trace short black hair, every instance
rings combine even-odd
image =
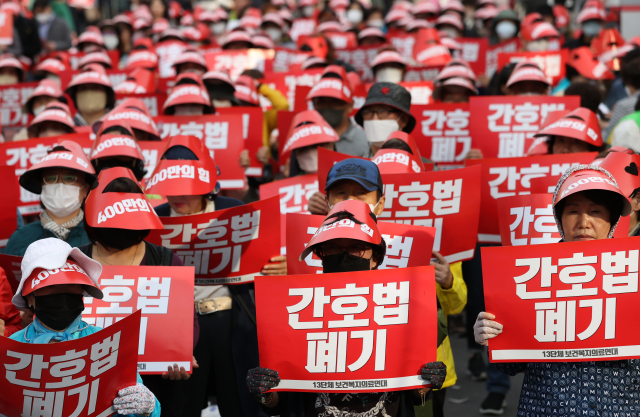
[[[580,75],[580,73],[572,66],[567,63],[566,65],[565,63],[565,78],[569,80],[570,81],[574,78]]]
[[[139,184],[128,178],[116,178],[107,185],[103,191],[103,193],[111,192],[128,193],[136,193],[143,194]]]
[[[51,6],[51,1],[49,0],[35,0],[32,6],[32,10],[34,11],[37,9],[43,9]]]
[[[625,85],[629,85],[635,89],[640,89],[640,58],[636,58],[624,64],[621,69],[621,76],[623,81]]]
[[[263,79],[264,77],[264,75],[260,70],[256,69],[248,69],[244,71],[243,71],[241,75],[246,75],[251,77],[255,79]]]
[[[565,91],[565,96],[575,95],[580,97],[580,107],[588,108],[588,109],[597,114],[599,110],[599,106],[602,101],[602,92],[595,84],[586,82],[582,82],[578,83],[572,83]]]
[[[394,138],[395,139],[390,139],[385,142],[384,143],[381,147],[380,149],[396,149],[404,151],[409,153],[413,156],[413,152],[410,146],[404,141],[400,139]]]

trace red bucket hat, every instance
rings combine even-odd
[[[550,87],[551,83],[537,64],[531,61],[522,61],[517,64],[507,82],[505,87],[509,87],[519,82],[527,81],[531,81],[543,83]]]
[[[41,76],[43,72],[47,72],[59,76],[62,71],[66,71],[68,68],[63,62],[58,59],[53,58],[46,59],[36,66],[35,71],[35,76]]]
[[[209,85],[208,82],[220,81],[226,84],[235,90],[235,86],[228,73],[223,71],[208,71],[203,75],[202,79],[205,86]],[[215,86],[215,82],[210,84],[211,87]]]
[[[472,69],[464,65],[458,64],[451,64],[455,61],[451,60],[450,63],[441,70],[435,80],[436,83],[446,80],[446,79],[456,77],[465,78],[474,83],[476,82],[476,78],[475,74]]]
[[[292,124],[293,128],[283,147],[283,155],[295,149],[302,148],[307,146],[339,141],[339,137],[318,112],[314,110],[301,112],[296,115]]]
[[[406,67],[407,63],[405,59],[403,58],[401,54],[396,51],[392,50],[386,50],[377,54],[372,61],[370,65],[373,71],[375,71],[375,68],[380,65],[390,63],[394,63],[402,65]]]
[[[33,102],[35,98],[44,96],[51,97],[58,99],[58,100],[64,97],[63,93],[58,83],[52,80],[48,79],[42,79],[38,85],[22,108],[23,113],[32,113],[33,109]]]
[[[259,94],[257,88],[253,82],[251,77],[245,76],[240,76],[237,81],[235,85],[235,91],[234,95],[236,99],[241,100],[255,106],[259,106],[260,103],[259,98]]]
[[[446,14],[440,16],[435,23],[435,27],[438,28],[439,26],[448,25],[456,27],[457,29],[461,31],[464,29],[464,25],[461,19],[456,15]]]
[[[92,30],[86,30],[77,38],[77,48],[82,49],[85,44],[94,44],[103,47],[105,46],[103,37],[100,31],[97,32]]]
[[[628,198],[630,198],[633,192],[640,187],[640,175],[639,171],[640,167],[640,155],[624,153],[622,152],[610,152],[602,161],[599,166],[604,169],[610,172],[616,180],[617,184],[624,195]]]
[[[416,61],[424,65],[429,66],[441,66],[445,65],[452,59],[451,54],[449,50],[446,46],[439,44],[441,45],[433,45],[419,52],[416,57]]]
[[[597,116],[590,110],[582,107],[575,110],[553,123],[537,132],[534,136],[562,136],[580,140],[594,146],[599,147],[603,145],[603,142]]]
[[[109,69],[113,68],[112,67],[112,62],[110,56],[103,52],[99,51],[97,52],[93,52],[86,55],[79,59],[78,64],[79,68],[83,68],[85,66],[89,64],[93,64],[94,63],[99,64]]]
[[[204,106],[204,113],[208,114],[213,112],[210,98],[205,88],[200,85],[188,84],[185,84],[174,87],[163,106],[163,114],[170,115],[174,113],[175,109],[173,109],[174,106],[182,104],[200,104]]]
[[[577,19],[577,23],[581,24],[584,22],[591,20],[597,20],[606,21],[606,13],[604,9],[597,7],[586,7],[578,14]]]
[[[137,180],[130,169],[121,167],[115,167],[102,170],[87,197],[85,204],[85,217],[88,225],[97,228],[113,228],[135,230],[164,229],[163,225],[143,192],[137,193],[104,192],[105,188],[114,180],[120,178],[127,178],[138,184]]]
[[[555,23],[556,27],[560,28],[564,28],[569,24],[569,20],[570,16],[568,10],[564,5],[556,4],[552,8],[555,19]]]
[[[203,56],[199,53],[195,51],[191,50],[183,52],[174,62],[173,67],[177,70],[178,65],[189,63],[195,64],[201,66],[206,73],[207,67],[206,62]]]
[[[20,176],[19,183],[23,188],[36,194],[41,194],[42,190],[41,177],[43,168],[64,168],[71,169],[91,175],[95,175],[95,170],[87,158],[81,146],[75,142],[68,140],[64,140],[48,152],[49,153]]]
[[[149,178],[145,191],[148,194],[157,194],[165,196],[184,195],[205,195],[210,193],[215,189],[217,181],[217,168],[204,143],[196,137],[179,135],[170,139],[154,171]],[[178,160],[165,159],[166,153],[176,146],[186,147],[198,158],[194,160],[176,159]]]
[[[418,173],[423,171],[422,163],[408,152],[398,149],[380,149],[374,156],[372,160],[378,167],[380,174],[395,174]]]
[[[225,40],[222,45],[222,48],[225,49],[230,43],[235,42],[248,42],[252,46],[252,42],[251,38],[248,33],[247,33],[243,31],[233,31],[227,35]]]
[[[115,94],[108,76],[94,71],[88,71],[86,72],[82,72],[74,76],[72,80],[66,88],[66,92],[71,98],[75,100],[76,90],[79,85],[98,85],[104,87],[107,93],[107,108],[113,108],[115,104]]]
[[[466,78],[457,77],[453,77],[445,80],[437,85],[432,94],[433,100],[440,100],[442,99],[441,95],[444,88],[448,86],[456,86],[463,87],[470,91],[477,96],[478,92],[473,83]]]
[[[357,38],[360,42],[361,41],[366,38],[371,37],[379,38],[381,43],[387,42],[386,41],[386,35],[381,29],[373,27],[369,27],[364,29],[358,34]]]
[[[525,156],[545,155],[549,153],[548,136],[538,136],[534,141]],[[541,130],[559,120],[567,115],[572,111],[569,110],[556,110],[548,113],[542,122],[541,126]]]
[[[310,100],[314,98],[325,97],[331,97],[352,104],[353,102],[353,98],[350,87],[349,82],[342,79],[331,77],[322,77],[319,81],[312,89],[308,95],[306,100]],[[331,68],[333,66],[329,66],[327,69]]]
[[[45,110],[32,120],[28,127],[28,134],[31,139],[37,137],[39,125],[46,122],[56,122],[61,124],[68,128],[70,134],[71,133],[75,132],[75,124],[69,113],[67,106],[62,103],[49,103],[45,108]],[[61,105],[65,106],[65,110],[61,110]]]
[[[335,204],[328,214],[323,223],[318,229],[301,254],[299,258],[300,262],[304,259],[320,244],[336,239],[351,239],[358,240],[373,245],[381,245],[382,241],[382,237],[377,226],[377,220],[366,203],[358,200],[345,200]],[[357,224],[349,219],[344,219],[336,222],[329,216],[341,211],[346,211],[353,214],[354,218],[363,224]]]
[[[596,80],[610,80],[615,78],[614,74],[608,69],[606,65],[599,61],[595,55],[591,51],[588,47],[585,46],[574,49],[570,52],[567,64],[576,70],[581,75],[589,79]]]
[[[554,26],[547,22],[539,22],[535,23],[529,27],[522,30],[521,32],[524,39],[528,41],[532,41],[541,39],[546,38],[559,38],[561,35]]]
[[[128,98],[106,115],[104,119],[95,123],[92,128],[96,132],[101,130],[103,122],[115,122],[119,121],[128,123],[131,128],[142,131],[152,136],[157,140],[161,139],[157,127],[144,103],[140,99]]]
[[[142,67],[151,70],[155,70],[158,65],[158,57],[156,53],[149,50],[140,49],[132,51],[127,58],[125,70],[130,71],[135,68]]]

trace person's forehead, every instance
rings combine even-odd
[[[356,181],[349,179],[344,179],[338,181],[332,185],[329,191],[339,189],[343,189],[347,188],[352,189],[361,189],[365,191],[365,192],[369,192],[366,188]],[[371,192],[375,192],[375,189],[374,191]]]
[[[46,168],[42,171],[45,175],[58,174],[72,174],[74,175],[78,173],[77,171],[72,169],[61,167],[52,167],[50,168]]]
[[[357,244],[364,244],[364,242],[355,239],[343,238],[340,238],[336,239],[332,239],[323,243],[322,245],[330,245],[343,246],[347,246]]]
[[[565,206],[572,205],[588,204],[593,205],[604,205],[604,202],[595,202],[587,198],[584,192],[579,192],[571,195],[567,197],[567,201],[565,205]]]

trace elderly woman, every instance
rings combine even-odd
[[[525,375],[517,416],[534,415],[549,415],[548,408],[553,403],[561,415],[582,415],[582,410],[593,411],[594,415],[602,415],[607,403],[599,401],[605,397],[614,398],[618,404],[635,404],[637,400],[637,387],[636,380],[640,375],[639,360],[619,360],[592,362],[567,362],[497,363],[498,369],[512,376],[524,371]],[[554,216],[563,242],[572,242],[611,238],[621,217],[630,214],[631,204],[617,186],[617,182],[609,172],[599,167],[587,165],[579,165],[568,169],[558,182],[553,198]],[[474,326],[475,341],[487,347],[489,339],[499,336],[503,328],[494,315],[481,311]],[[607,375],[613,372],[625,376],[618,381],[600,375]],[[571,388],[571,394],[547,388],[552,386]],[[597,182],[593,181],[594,177],[598,178]],[[591,181],[581,181],[587,178]]]
[[[277,370],[259,367],[249,371],[246,379],[249,389],[263,406],[263,410],[270,415],[305,417],[317,415],[333,415],[334,410],[340,410],[338,415],[381,415],[395,417],[407,417],[415,415],[414,406],[421,403],[421,395],[426,393],[425,389],[405,391],[370,393],[325,393],[267,392],[278,385],[280,380]],[[383,263],[386,251],[386,244],[377,227],[377,221],[368,204],[355,200],[345,200],[336,204],[322,224],[329,225],[339,222],[350,221],[358,225],[366,225],[374,232],[370,235],[361,231],[360,227],[342,227],[329,229],[315,235],[300,256],[301,261],[312,251],[323,261],[323,273],[334,273],[375,270]],[[422,379],[431,381],[433,388],[441,388],[446,378],[447,368],[443,362],[432,362],[424,365],[420,371]]]
[[[40,195],[41,204],[45,210],[40,214],[40,219],[21,227],[11,235],[3,254],[22,256],[29,245],[37,240],[49,237],[56,237],[76,246],[87,244],[89,240],[82,226],[82,222],[84,215],[81,204],[86,196],[93,181],[95,172],[80,146],[74,142],[66,140],[51,150],[41,161],[30,168],[21,176],[19,181],[21,186],[30,192]]]
[[[82,321],[82,313],[84,309],[83,296],[102,299],[103,295],[98,283],[103,268],[99,263],[90,259],[79,250],[71,247],[68,243],[54,238],[47,238],[32,243],[27,249],[22,262],[22,279],[12,301],[17,308],[24,310],[31,306],[35,309],[36,317],[32,323],[24,329],[10,336],[14,340],[25,343],[44,344],[78,339],[98,332],[101,328],[90,325]],[[113,402],[115,410],[121,415],[158,417],[161,415],[160,404],[151,391],[146,388],[138,374],[136,385],[122,389],[118,392],[118,396]],[[56,270],[46,279],[36,279],[43,270]]]

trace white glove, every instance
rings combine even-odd
[[[496,317],[492,314],[484,312],[480,312],[474,326],[474,333],[475,341],[479,344],[484,346],[488,346],[488,339],[493,338],[502,333],[503,329],[503,325],[493,320]]]
[[[140,415],[147,414],[151,414],[155,407],[156,398],[150,390],[142,384],[136,384],[138,385],[128,387],[118,391],[118,397],[113,402],[115,410],[122,415],[136,414]]]

